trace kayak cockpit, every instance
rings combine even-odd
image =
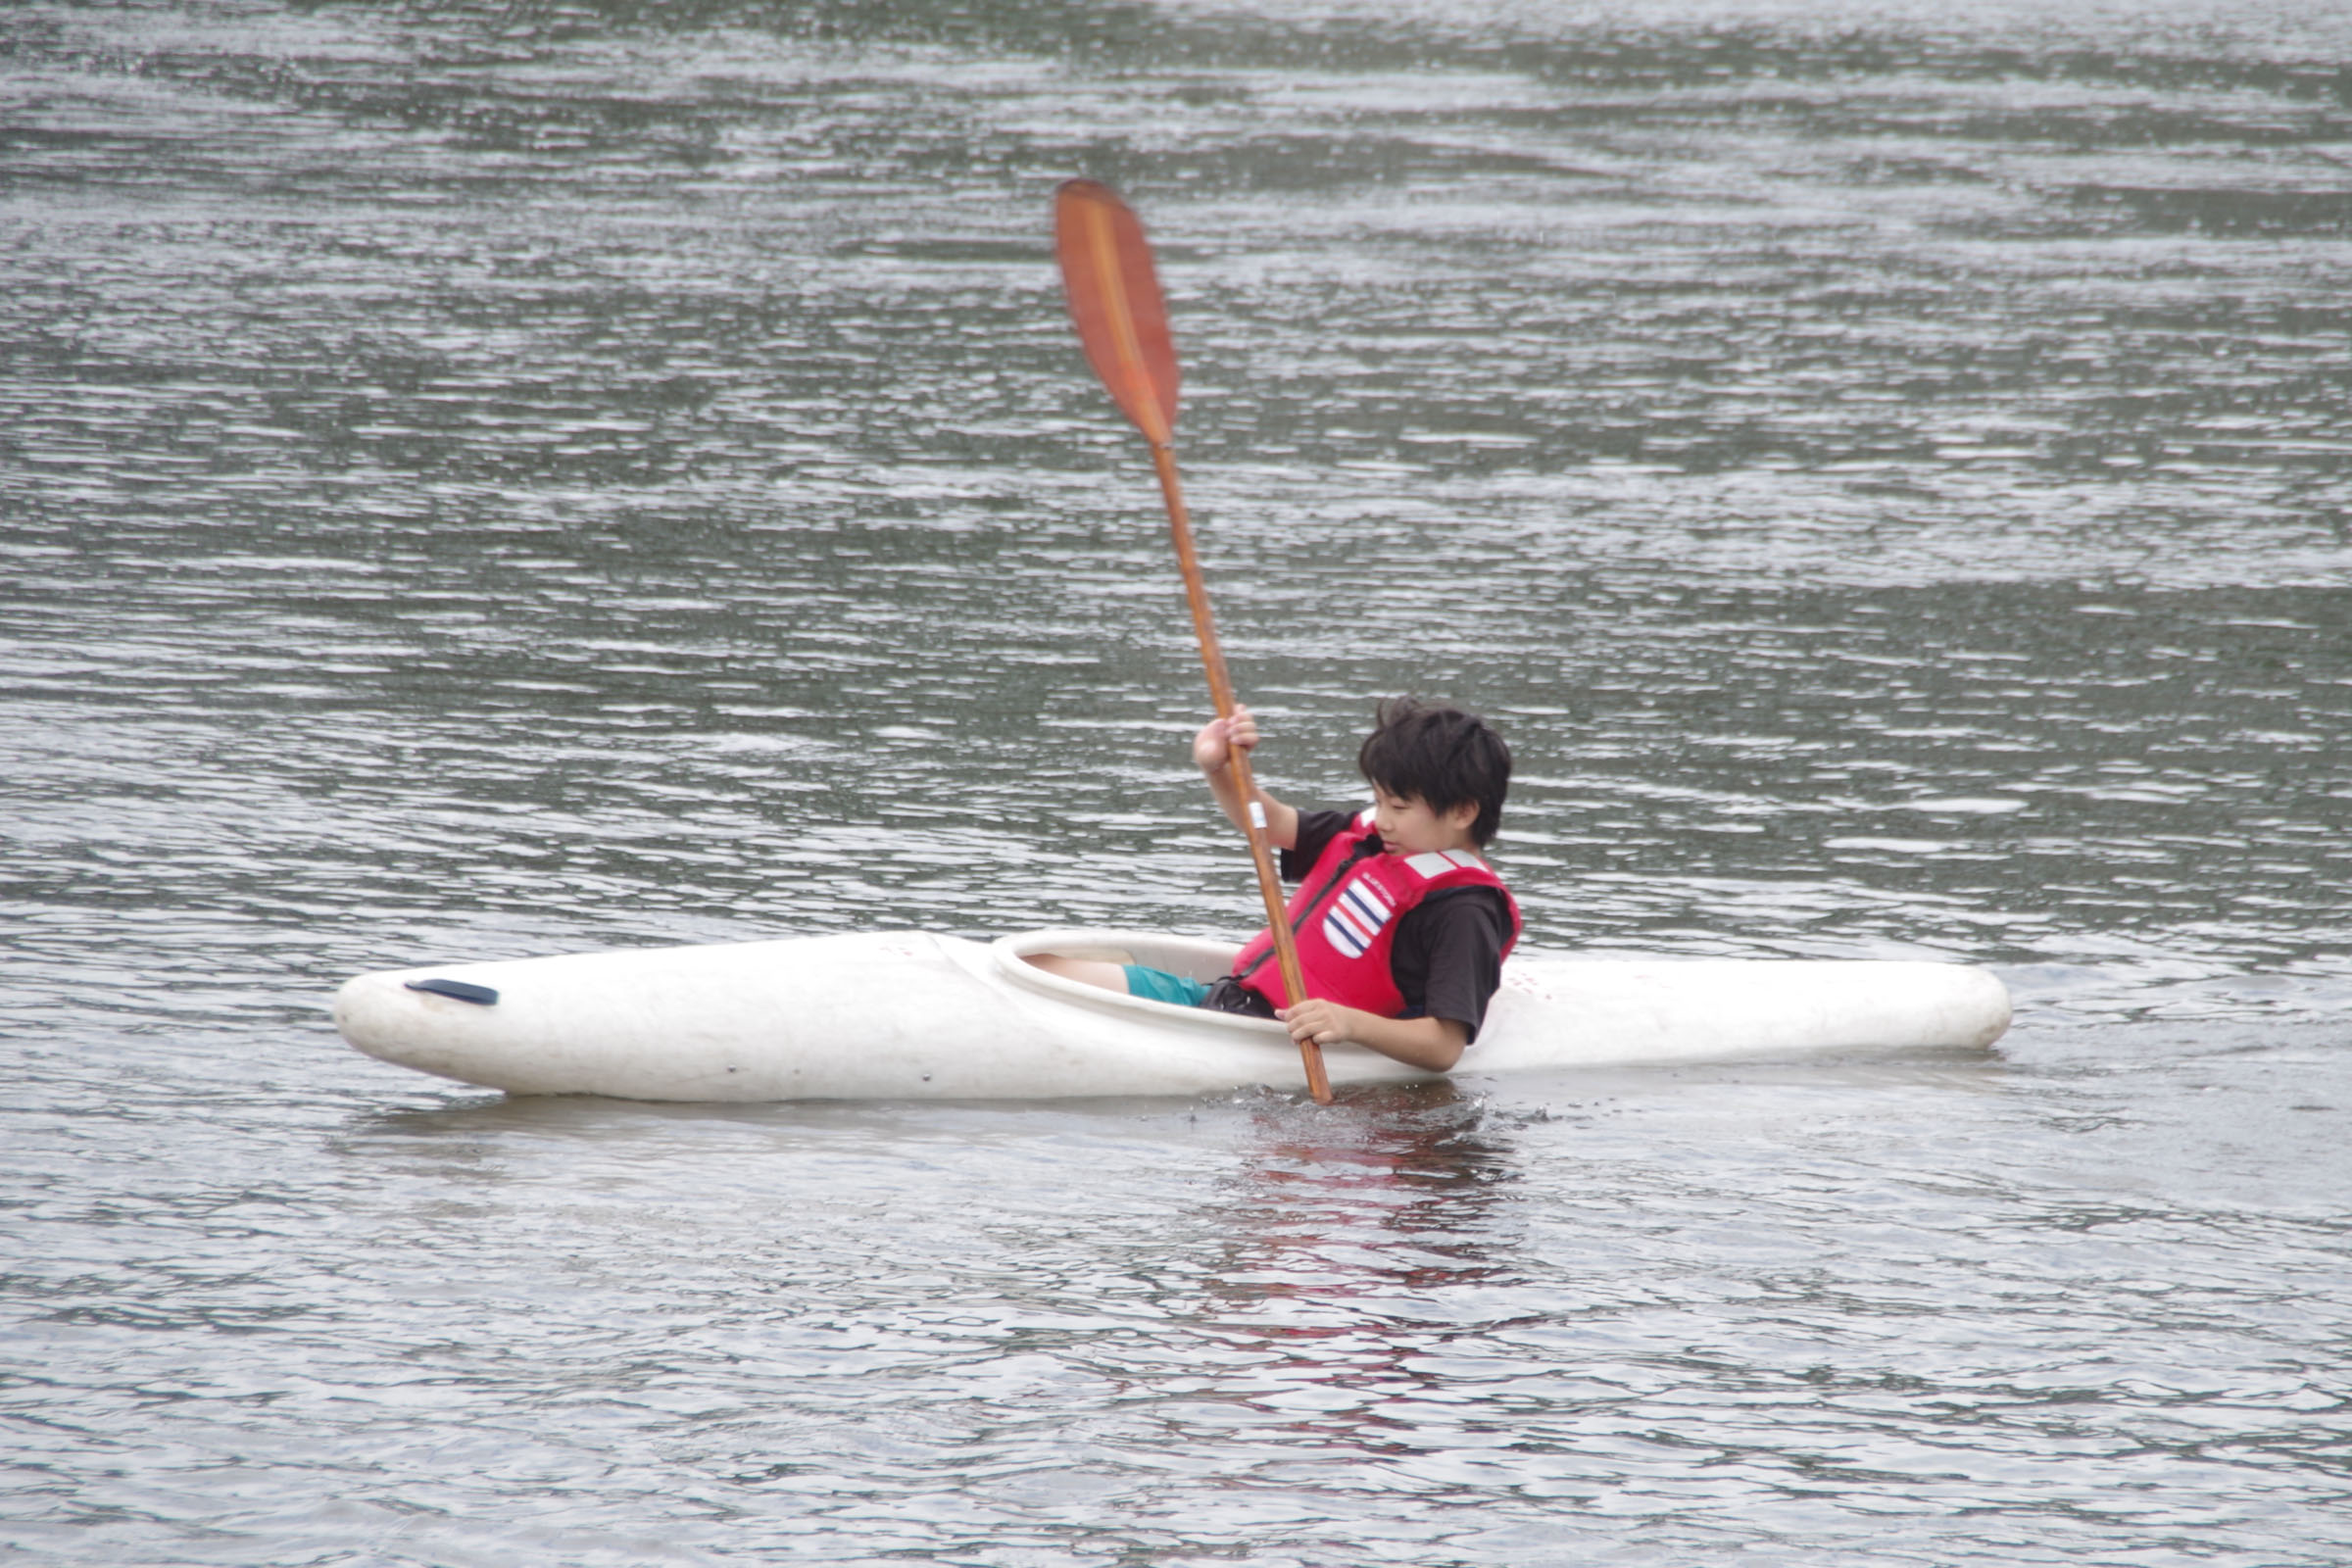
[[[1147,932],[1079,928],[1056,928],[1012,934],[996,940],[985,951],[991,975],[1013,987],[1059,1002],[1074,1003],[1127,1016],[1146,1016],[1167,1023],[1183,1020],[1221,1030],[1239,1028],[1247,1036],[1288,1037],[1278,1026],[1265,1020],[1185,1006],[1091,985],[1039,967],[1032,959],[1049,956],[1102,963],[1143,965],[1205,983],[1231,972],[1240,948],[1237,943]]]

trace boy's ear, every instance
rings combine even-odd
[[[1441,818],[1451,830],[1466,833],[1480,813],[1480,805],[1475,801],[1468,801],[1448,808],[1440,814]]]

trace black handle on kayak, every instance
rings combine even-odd
[[[493,988],[446,978],[435,977],[423,980],[406,982],[407,989],[447,997],[460,1001],[480,1005],[495,1005],[499,999],[499,992]]]

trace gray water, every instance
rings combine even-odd
[[[2352,1558],[2351,915],[2352,24],[2336,4],[1625,4],[288,5],[11,5],[0,32],[0,1549],[64,1563],[1850,1564],[2337,1564]],[[972,935],[1068,921],[1232,933],[1251,924],[1249,870],[1184,761],[1206,700],[1143,453],[1083,369],[1045,247],[1054,183],[1081,172],[1118,183],[1152,227],[1188,378],[1179,445],[1237,684],[1268,721],[1260,774],[1292,799],[1342,804],[1372,699],[1408,689],[1484,708],[1520,758],[1498,855],[1545,950],[1957,958],[1994,966],[2020,1001],[2018,1027],[1990,1053],[1456,1082],[1313,1107],[1277,1089],[1176,1102],[693,1107],[505,1099],[383,1067],[340,1047],[324,1004],[350,972],[431,960],[912,925]]]

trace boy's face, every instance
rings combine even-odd
[[[1440,813],[1419,798],[1398,796],[1375,785],[1374,824],[1381,838],[1385,855],[1408,856],[1446,850],[1475,850],[1468,830],[1479,814],[1476,802],[1464,803]]]

